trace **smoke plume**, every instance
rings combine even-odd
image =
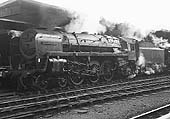
[[[142,39],[143,36],[140,32],[140,30],[138,30],[133,26],[127,23],[116,23],[108,21],[104,18],[100,19],[99,23],[104,26],[106,30],[104,30],[106,31],[102,33],[108,35],[109,35],[117,37],[123,37],[121,36],[127,37],[131,37],[139,39]]]

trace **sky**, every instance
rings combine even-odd
[[[81,14],[83,20],[85,21],[84,28],[87,31],[94,32],[97,30],[95,29],[100,29],[99,23],[98,22],[102,17],[112,22],[117,23],[127,23],[132,25],[137,29],[138,29],[142,32],[147,32],[151,30],[158,30],[165,29],[170,30],[170,1],[168,0],[34,0],[52,5],[58,6],[62,8],[64,8],[72,12],[76,12],[77,14]],[[8,0],[1,0],[0,3],[1,3]]]

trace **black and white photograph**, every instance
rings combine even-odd
[[[170,119],[170,13],[170,1],[166,0],[72,0],[0,0],[0,119]]]

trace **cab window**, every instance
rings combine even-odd
[[[130,44],[130,49],[131,51],[135,51],[135,45],[134,44]]]

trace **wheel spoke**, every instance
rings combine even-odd
[[[81,85],[83,83],[84,79],[80,76],[75,74],[75,76],[70,76],[70,78],[71,82],[75,85]]]
[[[29,75],[26,74],[26,73],[22,73],[24,74],[21,74],[19,81],[19,86],[20,84],[21,88],[28,90],[27,89],[29,90],[33,88],[34,84],[34,80],[33,76]]]
[[[44,79],[46,78],[40,75],[38,75],[35,80],[35,84],[34,85],[39,88],[42,89],[46,89],[48,85],[48,81]]]
[[[19,87],[21,87],[25,89],[27,89],[28,88],[26,84],[25,85],[25,81],[24,74],[22,74],[19,79]]]
[[[105,60],[102,64],[101,69],[102,67],[102,72],[105,80],[107,81],[111,81],[112,80],[114,76],[114,72],[113,69],[115,68],[112,62],[108,60],[106,62]]]
[[[62,77],[64,78],[58,78],[58,83],[60,87],[66,87],[67,83],[67,80],[69,79]]]
[[[99,80],[100,79],[99,75],[100,71],[100,63],[97,61],[91,61],[90,64],[90,68],[92,75],[96,75],[93,77],[89,78],[90,82],[95,83],[97,83]]]

